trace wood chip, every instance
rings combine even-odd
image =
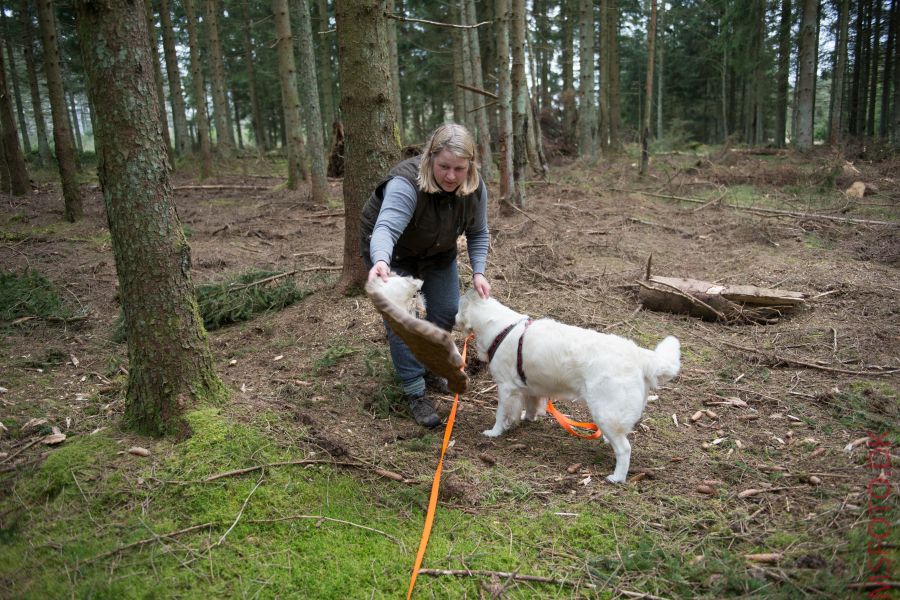
[[[808,478],[808,482],[813,485],[817,486],[822,484],[822,479],[818,477],[813,475]]]
[[[640,472],[631,477],[628,481],[631,483],[635,483],[640,481],[647,477],[647,473],[645,472]]]
[[[745,555],[746,559],[751,561],[756,562],[771,564],[778,563],[782,559],[783,555],[780,553],[761,553],[759,554],[749,554]]]
[[[583,463],[575,463],[566,468],[567,473],[572,474],[576,473],[581,467]]]
[[[859,438],[849,443],[844,447],[844,451],[848,453],[852,452],[855,448],[869,440],[868,436]]]
[[[700,410],[698,410],[691,416],[690,421],[695,422],[702,418],[704,414],[704,411]]]
[[[718,419],[718,415],[714,411],[708,409],[704,411],[703,411],[706,415],[708,417],[711,419]]]
[[[818,447],[810,453],[810,458],[814,458],[826,452],[826,448],[822,447]]]
[[[696,491],[703,494],[710,495],[716,495],[716,490],[712,487],[708,485],[701,484],[696,487]]]
[[[378,468],[374,470],[378,475],[396,481],[401,482],[404,480],[403,476],[397,473],[383,469]]]
[[[738,420],[751,421],[756,420],[760,417],[759,416],[758,414],[747,414],[738,416]]]
[[[42,439],[42,443],[46,445],[57,445],[61,443],[66,440],[66,435],[62,433],[54,433],[49,435]]]
[[[135,446],[128,449],[128,453],[133,455],[145,457],[150,456],[150,452],[147,448],[139,447]]]
[[[491,466],[493,466],[497,463],[496,458],[486,453],[479,454],[479,459]]]

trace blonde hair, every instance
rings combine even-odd
[[[438,127],[431,136],[422,155],[417,182],[420,189],[427,193],[438,193],[443,191],[434,178],[433,164],[435,156],[446,149],[459,158],[463,158],[469,160],[469,167],[466,178],[454,193],[458,196],[466,196],[476,191],[479,184],[479,176],[477,166],[475,162],[475,144],[473,136],[465,127],[454,123],[448,123]]]

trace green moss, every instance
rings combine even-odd
[[[55,287],[46,277],[34,270],[29,270],[23,273],[0,272],[0,322],[9,321],[22,317],[32,317],[56,319],[66,319],[74,316],[74,311],[63,303]]]

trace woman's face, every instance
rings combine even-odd
[[[432,162],[434,179],[445,192],[453,192],[465,181],[468,173],[469,165],[469,160],[455,155],[451,151],[444,149],[434,156]]]

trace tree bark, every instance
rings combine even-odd
[[[96,105],[99,173],[109,224],[119,283],[128,345],[129,369],[125,414],[128,424],[147,435],[184,434],[188,429],[182,414],[191,404],[222,399],[226,392],[213,370],[212,358],[190,278],[190,250],[175,211],[165,149],[159,129],[159,110],[144,18],[134,18],[134,12],[141,9],[133,0],[76,0],[77,24],[82,43],[89,92]]]
[[[818,0],[803,0],[798,67],[798,125],[796,146],[799,151],[806,151],[812,148],[813,142],[813,107],[816,83],[815,78],[815,62],[817,50],[815,42],[818,19]]]
[[[224,68],[219,30],[219,5],[218,0],[205,0],[206,18],[205,25],[209,51],[209,67],[212,77],[213,114],[217,137],[216,144],[217,152],[223,156],[229,156],[233,154],[235,147],[232,130],[231,132]]]
[[[169,4],[169,0],[160,0],[160,20],[163,42],[167,78],[169,86],[170,100],[173,115],[174,143],[175,154],[180,157],[186,156],[192,152],[192,142],[188,129],[184,96],[175,46],[172,22]]]
[[[621,124],[621,106],[618,38],[619,24],[618,0],[607,0],[607,9],[608,45],[607,52],[609,64],[609,76],[608,80],[609,94],[609,147],[612,152],[619,152],[622,148],[622,142],[620,138]]]
[[[307,142],[306,146],[310,164],[311,198],[316,204],[324,204],[329,196],[329,186],[326,174],[324,145],[318,91],[317,75],[315,67],[315,55],[313,47],[311,21],[307,0],[298,0],[295,4],[297,11],[298,38],[302,103],[306,118]]]
[[[38,141],[39,166],[49,165],[50,160],[50,150],[46,128],[46,123],[43,111],[34,56],[34,47],[32,19],[28,0],[20,0],[20,8],[19,15],[23,49],[28,77],[33,113]]]
[[[52,0],[37,0],[38,16],[44,52],[45,76],[47,81],[53,124],[55,150],[64,198],[64,216],[67,221],[75,222],[83,216],[82,200],[77,178],[77,169],[65,102],[55,17]]]
[[[578,147],[579,157],[583,159],[590,159],[595,156],[594,131],[596,124],[596,110],[594,106],[595,61],[594,50],[594,33],[593,0],[580,0],[579,7],[579,59],[578,120]]]
[[[345,233],[342,275],[337,288],[344,293],[358,293],[364,285],[367,273],[361,257],[358,225],[362,206],[375,187],[399,158],[400,145],[398,125],[391,100],[389,55],[387,47],[387,26],[383,0],[335,0],[340,69],[341,107],[346,133],[346,165],[343,191],[345,210]]]
[[[334,124],[338,119],[335,113],[334,84],[333,74],[331,34],[325,34],[330,28],[326,0],[317,0],[318,23],[316,39],[320,41],[317,46],[318,64],[319,68],[318,72],[321,76],[319,80],[320,86],[319,90],[321,102],[323,125],[323,133],[326,137],[330,134]]]
[[[83,140],[81,132],[74,93],[69,95],[70,121],[72,125],[73,138],[79,154],[83,154],[84,150],[83,145]]]
[[[656,0],[651,0],[650,12],[647,37],[647,66],[643,113],[641,131],[641,151],[640,174],[644,175],[648,172],[649,160],[649,144],[653,87],[654,53],[656,30],[657,4]]]
[[[515,182],[513,172],[513,127],[511,97],[510,59],[509,36],[510,8],[510,0],[495,0],[497,58],[498,70],[499,138],[498,142],[500,157],[500,199],[501,205],[514,205],[514,198]]]
[[[0,131],[2,131],[2,144],[3,160],[0,166],[3,170],[2,185],[3,192],[19,196],[27,193],[31,189],[25,161],[19,142],[12,103],[6,82],[4,62],[2,49],[0,49]]]
[[[783,148],[786,144],[786,134],[791,42],[791,0],[781,0],[781,10],[779,26],[779,32],[778,61],[776,81],[776,113],[775,136],[774,142],[776,147]]]
[[[562,39],[561,58],[562,80],[562,90],[560,100],[562,108],[562,128],[564,140],[569,141],[577,139],[576,126],[577,109],[576,104],[576,94],[574,80],[574,19],[570,13],[570,8],[574,0],[565,0],[561,3]]]
[[[152,0],[145,0],[145,7],[148,33],[149,39],[149,48],[151,55],[151,61],[153,65],[156,88],[160,110],[160,122],[161,132],[165,145],[170,165],[174,165],[174,154],[169,134],[169,130],[167,116],[165,109],[165,96],[155,23]]]
[[[849,17],[849,0],[839,0],[840,6],[838,28],[838,41],[836,49],[835,72],[832,87],[832,104],[830,114],[830,123],[829,142],[833,147],[842,144],[844,131],[844,109],[845,81],[847,69],[847,60]]]
[[[524,189],[526,171],[528,164],[526,132],[526,111],[530,110],[525,69],[525,37],[526,27],[525,0],[512,0],[510,21],[511,29],[510,35],[512,67],[511,80],[513,136],[513,177],[515,184],[513,192],[513,205],[524,209],[526,200]]]
[[[882,12],[881,10],[882,0],[875,0],[874,5],[874,12],[871,29],[872,30],[871,55],[871,65],[870,70],[866,130],[866,134],[870,137],[874,137],[875,133],[875,119],[877,92],[878,74],[880,54],[881,20]]]
[[[890,135],[889,124],[892,110],[891,101],[891,92],[895,86],[895,80],[893,76],[895,47],[897,43],[897,0],[891,0],[888,18],[888,37],[885,52],[884,74],[882,87],[880,120],[879,125],[879,136],[887,141]]]
[[[391,87],[392,93],[391,97],[394,104],[394,111],[396,115],[400,133],[400,139],[404,140],[404,123],[402,113],[402,103],[400,83],[397,31],[398,25],[396,20],[392,19],[388,19],[387,24],[389,62],[391,77]],[[390,14],[396,14],[396,9],[395,0],[386,0],[386,11]]]
[[[183,0],[183,4],[186,15],[186,21],[189,37],[190,65],[195,111],[195,117],[200,154],[200,180],[204,179],[210,176],[212,172],[212,164],[210,134],[206,99],[205,82],[202,70],[199,36],[197,30],[198,26],[194,8],[193,0]]]
[[[301,128],[300,105],[293,49],[290,16],[287,0],[273,0],[273,9],[275,24],[280,86],[286,131],[286,142],[285,147],[288,163],[287,188],[297,190],[300,180],[305,179],[303,160],[304,151]]]

